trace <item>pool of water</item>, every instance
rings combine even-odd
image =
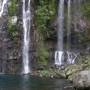
[[[72,84],[68,83],[70,82],[64,79],[51,79],[39,78],[27,75],[21,75],[23,76],[19,75],[0,75],[0,90],[73,90],[71,87],[70,89],[71,85]]]

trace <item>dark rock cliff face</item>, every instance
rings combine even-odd
[[[20,57],[21,57],[20,50],[20,30],[18,29],[18,32],[16,33],[18,33],[15,39],[15,40],[11,38],[10,34],[8,30],[8,24],[9,16],[7,12],[5,16],[4,14],[1,18],[0,16],[0,73],[16,73],[20,71],[21,60]],[[16,23],[17,25],[16,26],[18,27],[18,23]]]
[[[6,22],[7,22],[6,16],[1,18],[0,19],[0,72],[5,72],[7,59],[7,43],[9,40],[7,37],[6,27],[4,26],[6,26]]]
[[[11,39],[8,32],[7,22],[8,22],[7,16],[4,16],[0,18],[0,72],[3,73],[11,73],[12,72],[13,73],[17,71],[17,65],[16,65],[19,61],[19,55],[18,50],[20,50],[16,47],[18,47],[18,43],[17,42],[17,46],[13,40],[11,40]]]

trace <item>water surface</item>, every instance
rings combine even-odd
[[[69,81],[62,79],[45,79],[44,77],[44,79],[31,76],[26,75],[22,76],[18,75],[0,75],[0,90],[73,90],[71,87],[70,89],[71,85],[69,82]]]

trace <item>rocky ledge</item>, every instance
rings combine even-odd
[[[87,88],[89,90],[90,90],[90,70],[85,70],[83,71],[82,71],[77,74],[73,77],[73,83],[75,87],[84,89]]]

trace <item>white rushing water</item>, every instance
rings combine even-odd
[[[55,64],[56,66],[60,66],[64,63],[62,62],[63,56],[63,52],[61,51],[56,51],[55,54]]]
[[[6,8],[7,10],[6,6],[7,8],[8,0],[2,0],[4,1],[1,0],[0,3],[0,16],[1,18],[4,13],[4,11],[7,11]]]
[[[59,4],[58,13],[58,18],[57,22],[58,20],[58,25],[57,38],[57,51],[55,53],[55,65],[57,66],[61,66],[63,63],[63,35],[64,27],[63,29],[64,25],[64,0],[59,0]]]
[[[30,35],[31,21],[31,9],[30,11],[31,7],[30,2],[32,1],[28,0],[28,5],[26,5],[26,0],[23,0],[23,5],[22,9],[23,13],[23,18],[22,16],[23,20],[23,33],[24,37],[23,42],[23,57],[22,55],[23,59],[22,57],[23,61],[23,68],[22,73],[27,74],[31,72],[30,67],[29,63],[30,65],[29,51],[30,43],[29,45],[30,41]]]

